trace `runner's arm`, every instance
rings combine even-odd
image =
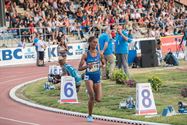
[[[81,71],[82,71],[88,68],[88,65],[84,66],[83,66],[85,62],[86,57],[87,57],[86,53],[82,55],[84,56],[81,57],[81,61],[80,61],[78,70]]]

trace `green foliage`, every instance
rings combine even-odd
[[[106,69],[106,74],[107,80],[109,78],[110,66],[109,62],[108,64],[107,62]]]
[[[159,91],[159,89],[162,85],[162,81],[157,77],[153,76],[154,77],[148,78],[148,82],[151,83],[152,88],[156,91]]]
[[[115,69],[114,70],[112,73],[112,75],[110,79],[113,81],[115,81],[116,77],[116,75],[118,71],[119,70]]]
[[[122,69],[115,69],[112,74],[111,80],[117,81],[115,82],[118,84],[124,84],[124,82],[129,78],[127,76]]]

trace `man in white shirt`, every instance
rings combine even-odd
[[[40,35],[39,40],[37,44],[38,46],[38,54],[37,65],[40,66],[44,66],[44,52],[47,47],[47,45],[45,41],[43,40],[43,36],[41,36]]]
[[[22,37],[20,43],[19,41],[17,47],[24,48],[25,48],[25,39],[23,38]]]

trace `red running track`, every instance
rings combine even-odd
[[[43,77],[46,77],[48,72],[48,64],[44,67],[38,67],[34,65],[15,66],[5,67],[0,67],[0,125],[86,125],[90,124],[95,125],[112,125],[116,124],[117,125],[117,123],[96,120],[92,123],[88,123],[85,118],[76,117],[50,112],[38,109],[33,108],[16,102],[10,99],[8,94],[9,94],[10,89],[21,83],[22,83],[35,79]],[[75,61],[74,64],[76,63]]]

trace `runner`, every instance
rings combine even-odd
[[[88,41],[89,44],[88,51],[84,53],[81,59],[79,66],[79,71],[86,70],[86,72],[84,78],[86,85],[87,91],[89,96],[88,105],[88,115],[87,120],[88,122],[92,122],[93,120],[92,114],[94,105],[94,100],[98,102],[102,101],[101,100],[102,94],[102,87],[100,81],[100,74],[101,74],[100,70],[100,66],[105,67],[105,65],[104,56],[101,54],[99,52],[96,48],[98,46],[98,42],[95,36],[93,36],[89,38]],[[86,63],[86,66],[84,66],[84,63]],[[100,60],[101,62],[103,64],[100,64]]]

